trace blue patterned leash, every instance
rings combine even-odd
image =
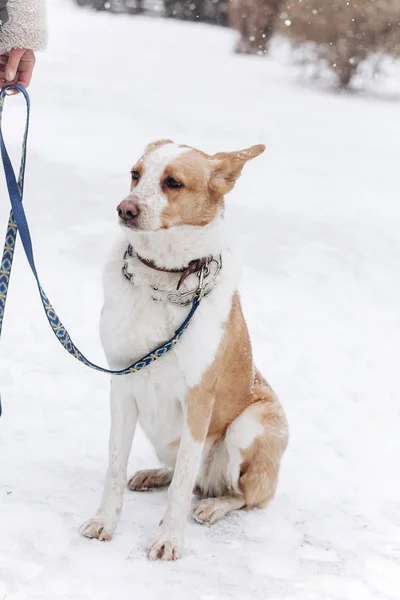
[[[202,295],[201,286],[195,294],[190,311],[181,325],[175,332],[173,337],[136,362],[124,369],[118,370],[112,370],[101,367],[88,360],[80,351],[72,340],[68,332],[57,315],[40,283],[35,264],[31,237],[22,202],[30,115],[30,98],[25,88],[18,84],[5,86],[0,93],[0,141],[1,153],[8,191],[12,207],[10,214],[0,269],[0,338],[1,333],[17,235],[19,233],[27,259],[37,283],[41,299],[48,321],[56,337],[68,353],[87,366],[101,372],[116,375],[127,375],[138,371],[149,365],[169,352],[183,335],[194,315],[200,303]],[[24,95],[27,109],[26,126],[23,139],[22,154],[18,183],[4,142],[2,127],[2,115],[7,89],[16,88]],[[0,417],[2,411],[0,397]]]

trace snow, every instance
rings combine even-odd
[[[400,173],[398,168],[400,125],[398,102],[376,95],[338,95],[302,85],[295,68],[276,60],[233,56],[233,32],[214,27],[95,13],[77,9],[66,0],[52,0],[51,49],[40,58],[31,91],[33,110],[25,201],[43,286],[84,354],[105,364],[96,329],[102,300],[100,268],[116,230],[115,207],[128,190],[129,170],[147,142],[166,137],[213,152],[238,149],[265,142],[268,152],[248,165],[228,203],[228,217],[244,266],[241,291],[258,364],[280,396],[288,416],[292,438],[284,460],[277,499],[264,511],[239,512],[209,529],[189,521],[184,557],[175,564],[153,564],[146,559],[146,547],[165,508],[166,492],[145,495],[127,492],[123,514],[113,542],[102,544],[79,537],[78,527],[98,507],[106,465],[108,426],[108,378],[73,361],[57,343],[46,323],[28,266],[18,247],[2,337],[0,379],[4,413],[0,425],[0,600],[134,600],[138,599],[213,600],[394,600],[400,598],[400,444],[399,361]],[[7,100],[4,132],[16,159],[22,124],[22,98]],[[134,442],[129,472],[157,465],[154,453],[141,432]],[[8,209],[3,182],[0,218],[5,227]]]

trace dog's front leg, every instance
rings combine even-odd
[[[198,472],[204,443],[207,433],[214,401],[213,396],[204,396],[199,398],[198,392],[189,394],[184,407],[184,421],[174,474],[168,493],[168,506],[163,519],[160,524],[160,529],[158,534],[151,544],[149,550],[149,559],[176,560],[180,556],[182,548],[185,528],[193,494],[193,490]]]
[[[102,499],[98,511],[93,519],[88,520],[81,528],[81,532],[85,537],[96,538],[102,541],[111,540],[123,503],[123,496],[127,480],[127,465],[137,422],[138,414],[136,403],[133,397],[130,381],[130,376],[113,376],[111,380],[110,406],[111,412],[111,426],[109,444],[109,462]]]

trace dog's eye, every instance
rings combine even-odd
[[[139,172],[134,170],[134,171],[131,172],[132,179],[135,180],[139,180],[140,176]]]
[[[183,187],[183,184],[179,182],[175,179],[171,177],[167,177],[165,184],[166,182],[167,187],[175,189]]]

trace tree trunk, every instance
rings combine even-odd
[[[261,55],[266,53],[268,45],[274,31],[276,20],[280,12],[283,0],[230,0],[230,20],[232,27],[238,30],[240,35],[236,48],[236,53],[257,54]]]

